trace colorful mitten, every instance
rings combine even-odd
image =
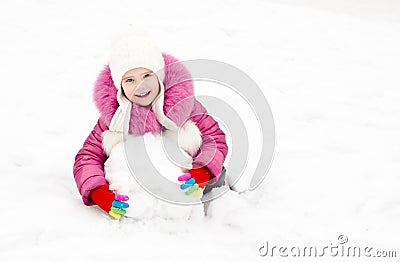
[[[111,192],[109,188],[109,184],[91,190],[89,197],[93,200],[94,203],[113,217],[117,219],[121,219],[121,215],[125,215],[126,211],[125,209],[129,207],[129,204],[124,202],[129,200],[129,197],[125,195],[122,195]]]
[[[189,189],[184,193],[187,195],[191,195],[192,193],[194,197],[198,197],[202,192],[207,183],[211,178],[212,174],[207,167],[203,167],[196,164],[192,164],[192,168],[189,172],[182,175],[178,177],[178,181],[185,182],[179,186],[182,190]]]

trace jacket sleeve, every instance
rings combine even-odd
[[[191,120],[195,122],[199,129],[201,133],[202,139],[202,144],[199,150],[194,156],[193,163],[199,164],[208,168],[213,175],[217,178],[220,174],[228,151],[228,147],[226,143],[225,134],[219,127],[218,122],[213,119],[208,113],[204,107],[199,101],[195,100],[194,108],[191,115]]]
[[[108,158],[103,149],[102,144],[102,133],[109,128],[99,119],[97,123],[83,144],[83,147],[78,152],[76,156],[73,168],[73,172],[76,183],[85,205],[91,205],[95,204],[89,199],[89,194],[92,189],[105,185],[107,183],[104,172],[104,164],[107,158]]]

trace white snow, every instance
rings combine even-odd
[[[163,140],[168,143],[172,141],[167,139],[173,135],[166,135],[163,139],[160,134],[146,133],[143,137],[128,135],[125,143],[121,142],[114,146],[107,160],[104,165],[105,169],[105,177],[110,184],[118,188],[116,192],[124,195],[128,195],[129,199],[127,202],[130,206],[126,211],[126,216],[138,220],[145,220],[160,217],[166,219],[187,219],[191,218],[195,219],[203,216],[203,207],[199,198],[188,198],[179,188],[177,182],[177,177],[183,174],[181,168],[170,160],[165,152]],[[149,166],[149,163],[140,157],[141,153],[149,158],[150,165],[154,166],[155,171],[162,175],[165,180],[174,182],[170,188],[166,188],[165,183],[156,183],[151,184],[152,187],[140,178],[140,174],[144,174],[148,177],[153,178],[148,173],[154,170]],[[171,203],[173,199],[180,199],[185,202],[189,201],[193,204],[184,206]],[[138,145],[142,140],[145,145],[145,153],[138,149]],[[191,158],[188,156],[185,160],[187,161],[186,168],[191,168]],[[127,164],[127,158],[133,159]],[[168,133],[173,133],[169,129]],[[169,202],[164,201],[166,198]],[[158,198],[154,197],[156,194]]]
[[[297,1],[211,1],[181,2],[176,0],[151,2],[119,1],[81,1],[16,0],[3,2],[0,10],[2,89],[0,100],[2,125],[1,176],[0,261],[168,261],[172,260],[203,261],[264,261],[269,259],[308,261],[316,258],[302,258],[259,256],[259,248],[267,243],[278,246],[337,246],[339,235],[347,235],[350,246],[369,246],[377,250],[396,250],[399,257],[400,183],[400,102],[399,79],[400,43],[399,4],[395,1],[327,1],[323,4],[305,0]],[[273,111],[277,136],[277,147],[274,161],[264,182],[256,191],[238,195],[232,192],[215,201],[211,217],[189,221],[159,218],[115,221],[96,207],[84,207],[73,179],[72,169],[74,157],[96,122],[98,113],[92,100],[92,89],[95,78],[106,62],[110,36],[127,23],[144,25],[164,50],[182,60],[201,58],[220,60],[240,68],[254,79],[263,90]],[[338,261],[344,259],[327,255],[317,260]],[[371,257],[363,260],[383,262],[382,258]]]

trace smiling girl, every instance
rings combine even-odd
[[[116,219],[127,214],[127,210],[137,208],[139,195],[130,199],[127,195],[120,193],[118,186],[108,179],[104,166],[114,148],[122,142],[124,130],[134,136],[143,136],[147,134],[159,134],[168,130],[184,130],[179,147],[191,157],[191,167],[182,169],[184,173],[176,173],[176,178],[183,184],[176,190],[181,190],[182,194],[193,195],[201,197],[213,188],[223,185],[225,172],[223,165],[228,151],[224,132],[220,129],[218,124],[194,96],[193,82],[187,79],[189,72],[177,59],[170,55],[161,52],[148,36],[142,33],[131,31],[116,38],[110,51],[109,62],[101,72],[95,84],[94,93],[94,101],[100,112],[100,117],[76,156],[73,171],[76,183],[85,205],[96,205]],[[124,121],[126,115],[130,121]],[[119,161],[126,161],[121,156]]]

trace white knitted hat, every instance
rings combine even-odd
[[[137,28],[131,27],[127,30],[116,36],[112,44],[109,56],[109,65],[113,81],[117,89],[117,99],[119,106],[112,119],[109,127],[110,131],[123,132],[127,134],[129,130],[129,125],[130,113],[132,105],[130,101],[122,94],[121,85],[122,76],[129,70],[140,67],[146,68],[153,71],[158,77],[160,85],[160,93],[154,101],[152,105],[153,110],[159,122],[168,129],[177,129],[176,123],[166,117],[163,111],[164,97],[164,87],[163,83],[165,75],[164,66],[165,65],[162,53],[158,47],[147,34]]]

